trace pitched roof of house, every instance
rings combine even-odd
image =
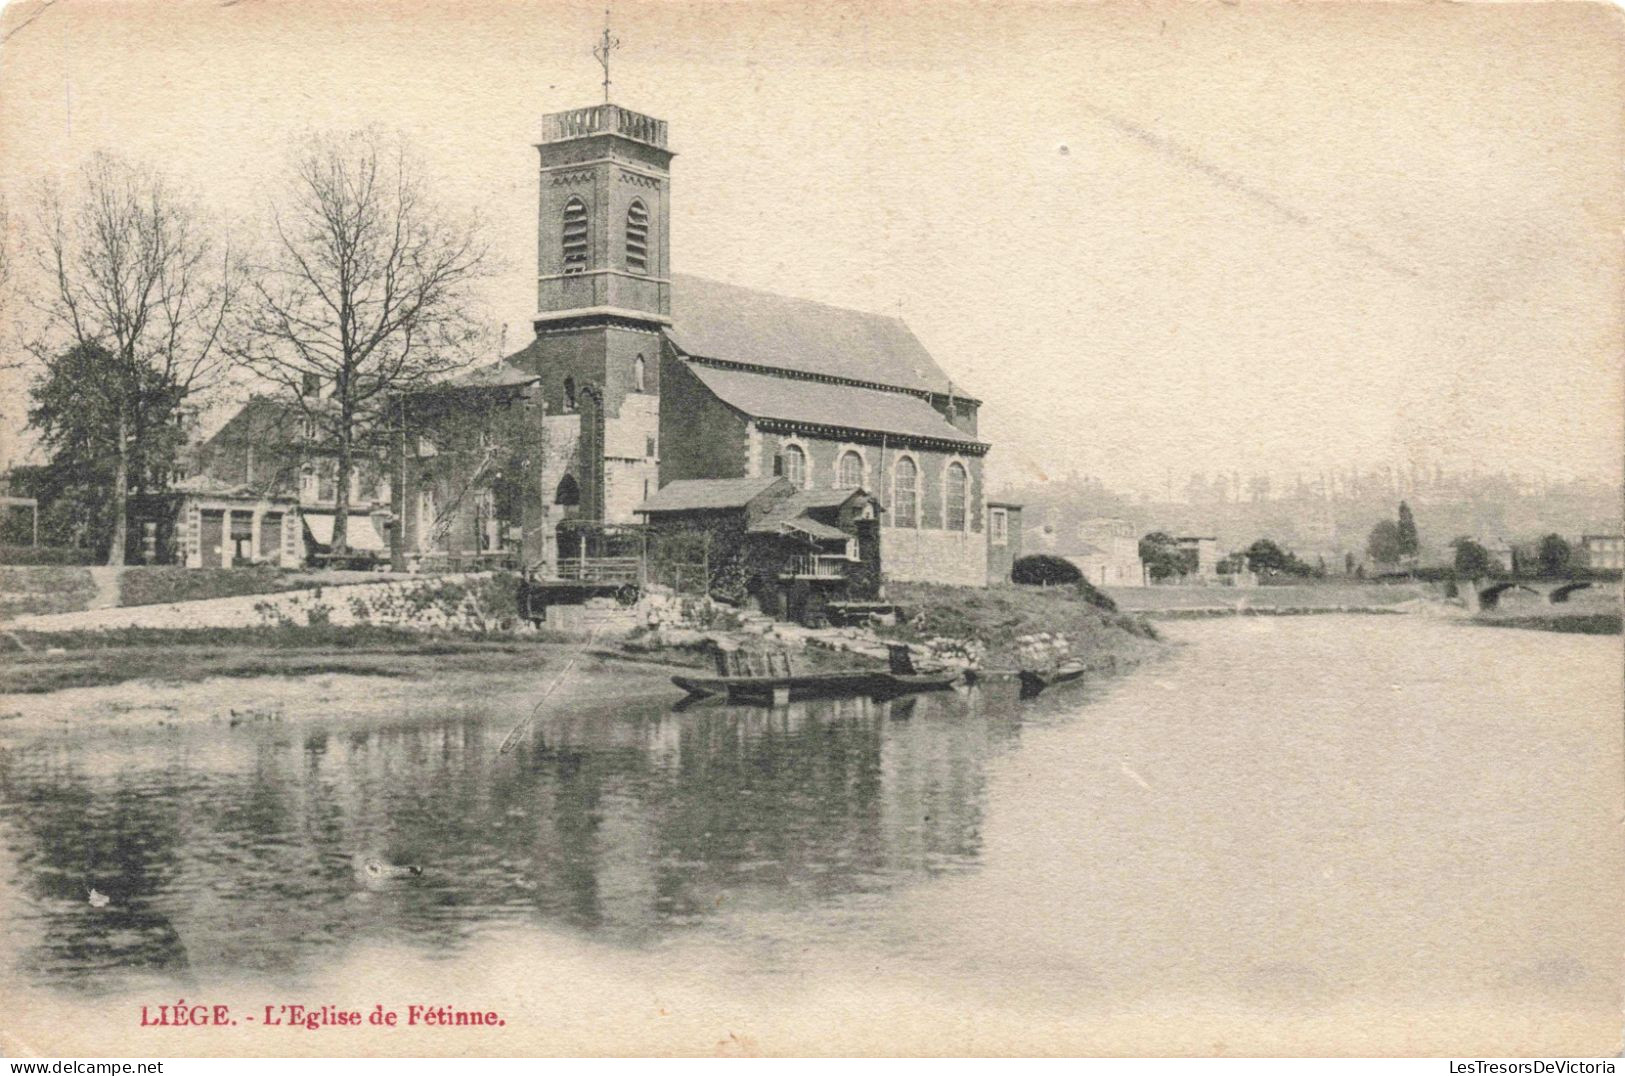
[[[758,522],[749,528],[750,533],[781,533],[798,532],[806,536],[821,540],[848,540],[851,536],[838,528],[823,523],[806,516],[785,517],[775,514]]]
[[[750,416],[823,427],[844,428],[952,442],[969,446],[985,444],[955,428],[922,398],[906,394],[833,383],[787,378],[765,373],[689,363],[687,368],[722,401]]]
[[[757,533],[781,532],[788,528],[798,530],[813,537],[827,539],[842,539],[850,537],[846,532],[813,519],[805,513],[814,510],[839,508],[855,497],[874,498],[864,490],[853,488],[835,489],[825,488],[799,489],[773,506],[750,530]]]
[[[940,393],[959,392],[907,326],[898,318],[788,297],[683,274],[674,274],[672,289],[672,327],[666,331],[679,348],[688,355]]]
[[[813,488],[797,490],[793,495],[780,505],[775,506],[774,514],[798,515],[808,509],[821,509],[838,508],[844,505],[855,496],[873,497],[864,489],[850,488]]]
[[[789,483],[777,475],[751,478],[676,480],[662,487],[633,510],[638,513],[729,509],[745,507],[777,483]]]

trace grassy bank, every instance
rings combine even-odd
[[[935,637],[974,641],[984,647],[984,663],[991,668],[1008,668],[1017,664],[1016,641],[1019,637],[1044,632],[1064,634],[1072,644],[1073,653],[1092,667],[1105,668],[1138,661],[1159,651],[1155,629],[1140,616],[1097,608],[1084,600],[1076,589],[1065,586],[1044,588],[1009,585],[979,588],[913,583],[888,583],[887,596],[905,611],[897,626],[879,629],[881,636],[917,643]]]
[[[1465,621],[1474,625],[1590,635],[1622,635],[1622,616],[1619,611],[1609,612],[1585,612],[1527,615],[1481,615]]]

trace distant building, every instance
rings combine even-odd
[[[1582,561],[1587,568],[1598,570],[1625,570],[1625,535],[1617,534],[1586,534],[1580,538],[1580,551]]]
[[[1515,571],[1518,566],[1516,551],[1511,543],[1504,539],[1485,540],[1481,545],[1488,555],[1491,565],[1498,570],[1509,573]]]
[[[1078,531],[1084,543],[1067,556],[1084,574],[1086,580],[1097,586],[1146,586],[1146,571],[1139,554],[1139,543],[1133,523],[1119,518],[1094,518],[1081,523]]]
[[[1176,536],[1175,541],[1176,548],[1186,563],[1186,575],[1204,579],[1215,578],[1218,574],[1219,556],[1217,552],[1217,538],[1213,536]]]
[[[1009,502],[987,501],[986,505],[987,515],[987,578],[990,585],[1011,581],[1014,562],[1023,555],[1022,505]]]

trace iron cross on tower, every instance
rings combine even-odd
[[[604,74],[603,84],[604,92],[604,100],[606,104],[610,102],[610,53],[620,47],[621,43],[618,38],[612,35],[610,28],[610,10],[606,4],[605,13],[605,27],[600,41],[592,50],[594,56],[603,68]]]

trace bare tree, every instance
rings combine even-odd
[[[112,525],[107,564],[124,564],[130,486],[147,484],[153,476],[131,471],[132,458],[155,459],[163,453],[145,451],[151,442],[173,441],[172,418],[188,397],[209,387],[225,372],[230,360],[222,344],[223,330],[237,294],[238,278],[230,249],[208,235],[200,208],[159,174],[103,153],[86,164],[69,194],[49,185],[40,193],[34,254],[43,278],[31,301],[40,317],[39,332],[25,346],[44,367],[39,385],[68,386],[66,404],[30,414],[47,441],[97,444],[96,452],[111,458],[108,496]]]
[[[307,424],[337,460],[332,551],[346,552],[350,478],[358,450],[367,447],[378,425],[386,420],[387,399],[468,364],[486,335],[486,326],[472,315],[472,285],[487,274],[488,249],[477,217],[457,218],[428,198],[422,176],[403,141],[367,131],[311,136],[294,154],[287,191],[273,210],[271,251],[253,275],[254,297],[247,314],[241,354],[250,369],[287,388],[303,409]],[[306,391],[315,381],[326,395]]]

